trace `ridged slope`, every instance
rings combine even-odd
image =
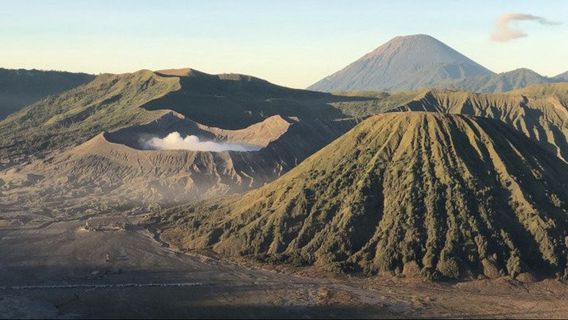
[[[568,84],[551,84],[547,85],[533,86],[503,94],[478,94],[460,91],[440,90],[427,91],[412,101],[395,108],[391,108],[390,111],[432,111],[450,114],[462,114],[490,118],[499,120],[510,125],[564,160],[568,160]]]
[[[517,132],[498,121],[457,115],[414,112],[377,115],[365,121],[276,181],[241,198],[168,211],[163,215],[166,226],[161,238],[184,248],[195,249],[210,248],[220,253],[231,255],[251,255],[277,261],[313,263],[335,270],[363,270],[367,272],[390,272],[422,275],[427,278],[460,278],[484,274],[491,277],[508,274],[514,276],[525,272],[549,274],[556,272],[566,275],[568,213],[568,166]]]

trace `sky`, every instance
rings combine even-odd
[[[59,70],[95,73],[122,73],[145,69],[153,70],[189,67],[209,73],[240,73],[253,75],[288,87],[303,88],[344,67],[395,36],[421,33],[431,35],[496,73],[526,67],[548,76],[553,76],[568,70],[568,0],[533,1],[521,0],[464,1],[458,0],[422,1],[380,1],[288,0],[284,1],[220,0],[195,1],[169,0],[154,1],[148,0],[28,0],[23,1],[1,1],[0,6],[0,67]],[[527,36],[505,41],[495,41],[492,36],[498,18],[513,13],[545,19],[511,21]]]

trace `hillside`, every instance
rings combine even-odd
[[[191,249],[209,248],[222,254],[252,256],[269,261],[320,265],[332,270],[361,270],[368,273],[389,272],[419,275],[428,278],[465,278],[483,275],[490,277],[528,273],[550,275],[556,272],[566,275],[568,207],[568,166],[501,122],[488,119],[433,113],[414,112],[385,114],[368,119],[273,183],[238,198],[169,210],[162,215],[165,228],[160,238],[182,248]]]
[[[241,129],[260,122],[273,115],[278,115],[306,120],[315,119],[331,120],[346,117],[342,110],[332,104],[339,102],[350,102],[354,105],[362,105],[377,99],[370,97],[346,97],[322,93],[291,89],[274,85],[266,81],[248,76],[231,74],[211,75],[189,69],[155,72],[146,70],[120,75],[101,75],[88,84],[41,101],[18,112],[0,123],[0,169],[27,161],[31,158],[40,158],[52,152],[81,144],[104,131],[111,131],[130,126],[139,125],[159,118],[168,110],[174,110],[201,124],[226,129]]]
[[[506,93],[494,94],[479,94],[461,91],[443,90],[430,90],[421,93],[412,101],[391,109],[388,111],[434,111],[449,114],[460,114],[485,117],[499,120],[510,125],[564,160],[568,160],[568,84],[560,83],[558,84],[536,85]]]
[[[421,96],[424,91],[397,92],[395,93],[367,91],[349,91],[345,92],[336,92],[333,94],[342,97],[349,96],[357,99],[349,100],[342,99],[329,104],[339,109],[346,115],[353,117],[360,117],[362,118],[388,111],[395,108],[408,103]]]
[[[0,120],[17,111],[27,105],[32,104],[51,95],[56,95],[62,92],[76,87],[86,83],[94,79],[93,75],[81,73],[60,72],[56,71],[25,70],[23,69],[13,70],[0,68]]]
[[[562,81],[568,81],[568,71],[566,72],[565,72],[554,77],[554,79]]]
[[[488,93],[499,92],[505,92],[526,87],[531,85],[553,83],[558,81],[557,79],[545,77],[529,69],[522,68],[511,71],[492,75],[470,78],[459,81],[455,81],[452,83],[448,83],[446,87],[476,92]],[[444,85],[440,85],[437,87],[444,87]]]
[[[226,74],[212,75],[190,69],[156,71],[156,74],[166,78],[175,77],[179,80],[181,88],[143,106],[148,110],[165,109],[170,109],[185,115],[193,120],[206,125],[231,129],[242,128],[254,124],[272,115],[291,116],[303,118],[338,118],[343,117],[342,112],[332,107],[328,103],[334,100],[357,100],[353,98],[343,98],[336,96],[303,90],[292,89],[276,85],[264,80],[250,76],[237,74]]]
[[[49,97],[14,114],[0,123],[0,159],[7,159],[11,161],[3,165],[12,165],[23,162],[30,157],[42,156],[51,151],[77,145],[88,140],[103,131],[108,131],[125,126],[140,124],[163,115],[163,111],[147,112],[139,106],[179,88],[179,82],[174,79],[168,79],[156,76],[152,71],[141,71],[132,74],[116,75],[101,75],[91,82],[87,84],[65,92],[60,95]]]

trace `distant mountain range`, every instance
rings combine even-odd
[[[396,37],[339,71],[308,87],[309,90],[329,92],[366,91],[392,92],[411,91],[422,89],[457,89],[484,93],[505,92],[535,84],[543,84],[561,82],[568,82],[568,71],[551,78],[543,76],[529,69],[523,68],[497,74],[477,63],[433,37],[426,35],[412,35]],[[15,70],[0,68],[0,120],[24,107],[35,103],[49,96],[59,94],[94,80],[94,74],[19,69]],[[205,92],[213,90],[209,85],[217,85],[212,76],[190,69],[161,70],[163,76],[182,76],[187,83],[199,81],[199,89]],[[251,91],[255,86],[260,90],[267,89],[261,85],[264,80],[242,75],[222,75],[226,77],[246,77]],[[226,106],[228,112],[224,117],[231,118],[234,111],[230,106]],[[280,90],[278,86],[272,86],[270,90]],[[181,99],[174,94],[169,98]],[[237,126],[244,125],[238,122]],[[217,120],[219,115],[214,115]]]
[[[95,76],[90,74],[53,71],[27,70],[22,69],[14,70],[0,68],[0,120],[11,114],[25,106],[32,104],[50,95],[55,95],[93,80]]]
[[[534,84],[541,84],[568,81],[568,72],[553,78],[548,78],[528,69],[524,68],[498,74],[491,71],[477,63],[438,40],[428,35],[413,35],[396,37],[341,70],[311,85],[308,89],[312,90],[333,92],[334,91],[405,91],[426,88],[436,88],[459,89],[477,92],[503,92],[525,87]]]
[[[565,72],[556,76],[555,78],[554,76],[554,79],[562,81],[568,81],[568,71],[566,72]]]

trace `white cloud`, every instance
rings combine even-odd
[[[232,151],[240,151],[244,152],[249,151],[257,151],[261,149],[261,146],[247,144],[218,142],[212,141],[200,141],[199,137],[193,135],[189,135],[184,138],[182,138],[179,132],[173,132],[162,138],[152,138],[144,142],[144,147],[148,149],[163,150],[180,150],[203,151],[215,152]]]
[[[492,35],[492,40],[499,42],[506,42],[511,40],[520,38],[527,37],[527,34],[518,28],[512,27],[511,24],[516,21],[533,21],[539,23],[543,25],[556,25],[560,23],[550,21],[545,18],[528,14],[516,13],[508,13],[504,14],[497,18],[494,31]]]

